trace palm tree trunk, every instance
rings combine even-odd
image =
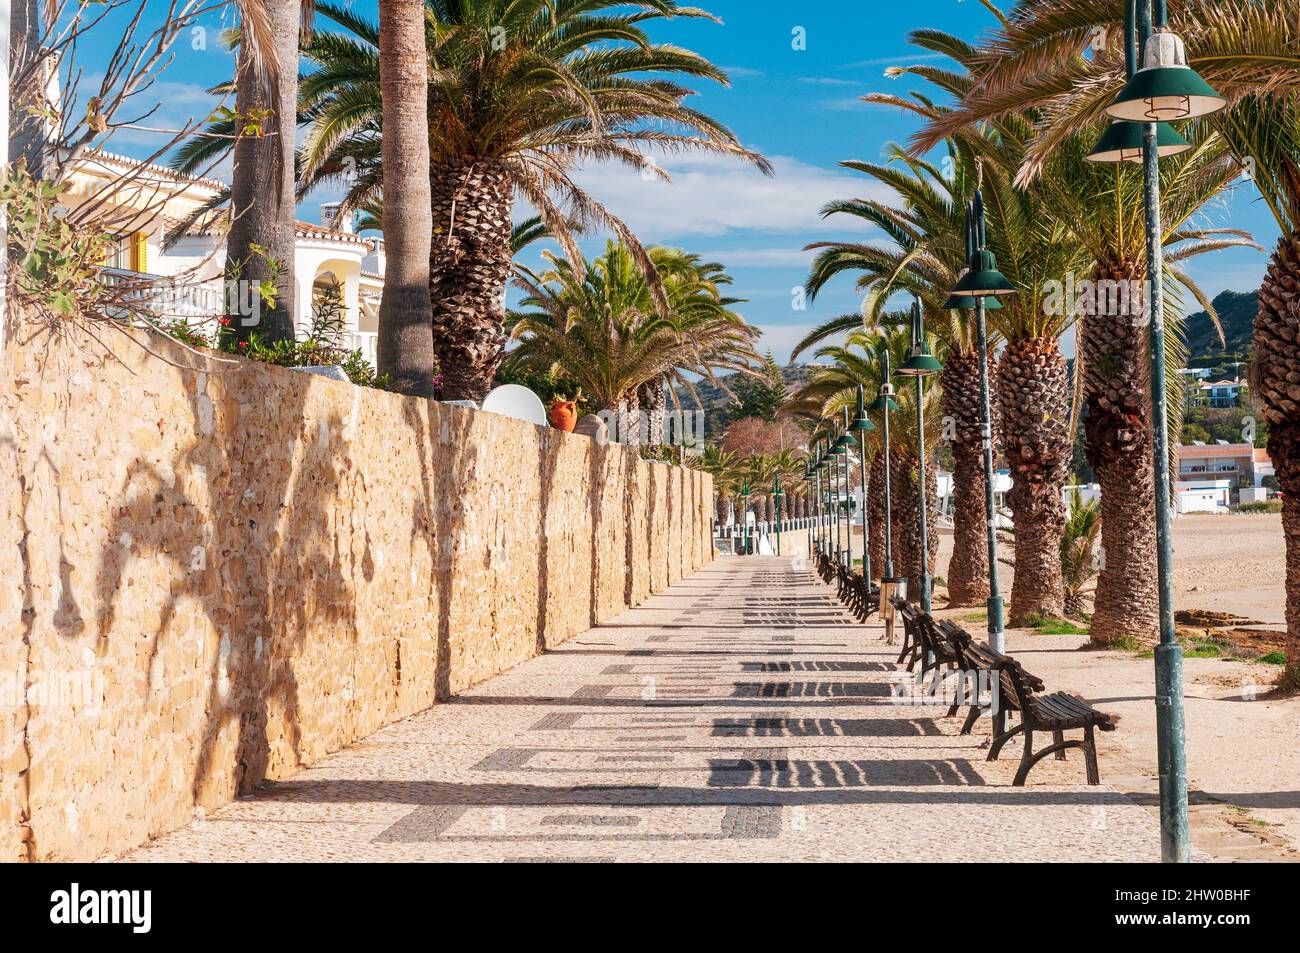
[[[641,437],[639,401],[639,396],[634,390],[616,405],[618,431],[617,442],[630,447],[639,447],[641,443]]]
[[[1252,377],[1269,430],[1268,448],[1284,497],[1282,521],[1286,547],[1286,577],[1287,661],[1281,684],[1287,690],[1300,690],[1300,230],[1280,239],[1260,292],[1260,304],[1254,327],[1254,363]]]
[[[892,526],[894,537],[894,562],[898,574],[909,579],[909,591],[919,594],[919,580],[922,563],[919,526],[920,508],[919,467],[917,457],[909,453],[896,453],[894,457],[891,492],[893,505]],[[927,544],[926,565],[930,576],[934,575],[934,561],[938,551],[937,518],[937,479],[934,468],[931,464],[927,469],[926,491],[927,513]]]
[[[1086,429],[1088,459],[1101,486],[1101,566],[1094,597],[1091,642],[1099,646],[1128,642],[1154,643],[1159,637],[1159,599],[1156,554],[1153,442],[1149,416],[1147,344],[1146,326],[1121,310],[1122,300],[1110,295],[1097,295],[1097,315],[1083,318],[1078,348],[1087,410]],[[1094,288],[1101,282],[1129,282],[1139,277],[1139,267],[1129,261],[1098,262],[1093,271]]]
[[[1065,612],[1060,547],[1065,521],[1065,509],[1062,492],[1071,451],[1069,418],[1070,394],[1067,366],[1054,337],[1009,341],[998,363],[998,389],[1005,453],[1011,471],[1012,487],[1007,496],[1015,531],[1015,564],[1009,623],[1021,626],[1036,617],[1061,618]]]
[[[436,367],[433,348],[429,269],[432,228],[431,191],[428,175],[429,157],[427,57],[423,0],[388,0],[380,5],[380,69],[383,100],[383,222],[387,259],[378,324],[377,361],[379,373],[388,375],[391,389],[404,394],[431,398]]]
[[[23,160],[32,178],[40,178],[44,170],[45,149],[48,141],[47,120],[36,111],[29,111],[25,108],[34,98],[37,104],[44,104],[45,88],[36,89],[11,87],[9,91],[10,101],[9,162],[14,165]],[[40,46],[44,31],[41,0],[13,0],[10,10],[10,77],[24,73],[27,67],[40,53]],[[44,71],[39,71],[32,75],[40,77]]]
[[[242,339],[254,333],[267,340],[293,339],[295,300],[296,195],[294,159],[298,86],[298,48],[301,0],[267,0],[266,11],[275,40],[278,68],[271,90],[253,64],[250,44],[240,45],[236,84],[236,110],[242,117],[261,109],[274,110],[272,122],[262,123],[267,135],[241,138],[235,142],[231,195],[232,221],[227,240],[227,275],[253,288],[278,273],[274,306],[258,300],[260,311],[254,325],[250,316],[232,313],[231,331]],[[303,286],[309,289],[315,276],[307,276]],[[243,291],[235,297],[243,301],[247,296]]]
[[[444,381],[444,398],[481,401],[490,389],[504,351],[504,293],[513,266],[510,244],[513,185],[507,168],[498,160],[470,160],[433,164],[430,169],[433,223],[430,257],[430,284],[434,349]]]
[[[944,414],[953,420],[953,515],[954,531],[953,552],[947,570],[946,581],[949,600],[952,605],[974,605],[982,603],[989,598],[989,576],[986,507],[986,483],[983,460],[982,429],[982,408],[980,398],[980,371],[978,354],[957,352],[947,357],[942,375],[942,401]],[[997,429],[995,420],[994,433],[995,446]]]
[[[884,538],[885,512],[883,484],[884,480],[884,456],[882,452],[877,452],[870,464],[867,499],[870,536],[868,546],[871,562],[872,574],[876,579],[885,575],[885,549]]]
[[[662,446],[665,442],[666,400],[663,378],[656,377],[641,385],[638,392],[640,406],[646,415],[647,425],[647,443],[654,447]]]

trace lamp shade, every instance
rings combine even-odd
[[[887,410],[893,412],[898,411],[898,406],[892,398],[882,394],[870,405],[870,409],[875,412],[881,412]]]
[[[981,296],[994,296],[1012,294],[1017,291],[1011,283],[997,268],[996,258],[992,252],[986,249],[976,251],[971,257],[969,269],[951,290],[954,295]]]
[[[855,447],[858,443],[851,433],[846,432],[838,438],[835,445],[838,453],[842,454],[846,448]]]
[[[1127,162],[1140,163],[1143,158],[1143,124],[1129,121],[1117,121],[1109,124],[1093,149],[1087,156],[1090,161],[1109,163]],[[1157,124],[1157,155],[1162,158],[1176,155],[1191,149],[1192,145],[1169,124],[1162,122]]]
[[[943,304],[941,309],[946,310],[958,309],[963,310],[974,310],[980,298],[964,295],[950,294]],[[984,303],[986,310],[995,310],[1003,307],[996,297],[984,296]]]
[[[874,430],[875,426],[863,410],[858,412],[850,425],[850,429],[856,432],[862,432]]]
[[[1199,117],[1214,113],[1226,106],[1226,100],[1188,66],[1184,43],[1178,35],[1162,29],[1154,34],[1144,43],[1142,68],[1131,77],[1106,112],[1115,119],[1142,122],[1164,121]]]
[[[923,342],[913,347],[911,355],[900,364],[896,373],[908,377],[926,377],[942,371],[942,365],[932,354],[928,344]]]

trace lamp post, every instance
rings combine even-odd
[[[997,554],[995,488],[994,482],[991,399],[986,318],[986,307],[1001,307],[997,296],[1015,293],[1014,286],[997,270],[995,256],[987,250],[983,198],[978,186],[967,208],[967,229],[968,269],[958,281],[945,307],[974,307],[976,316],[980,371],[981,427],[985,480],[986,538],[990,590],[988,601],[988,639],[990,648],[999,653],[1005,652],[1003,600],[1000,594]]]
[[[781,503],[784,493],[779,483],[779,477],[774,474],[773,481],[772,496],[775,514],[776,555],[781,556]]]
[[[834,528],[834,560],[839,563],[842,559],[843,551],[839,513],[839,456],[843,451],[838,437],[830,443],[827,453],[827,458],[830,476],[829,482],[830,486],[829,511]]]
[[[836,499],[836,525],[838,542],[840,521],[839,513],[842,508],[846,514],[845,541],[843,548],[837,551],[837,559],[841,559],[849,569],[852,565],[851,520],[847,504],[848,470],[848,450],[858,443],[850,433],[847,407],[845,408],[843,430],[835,442],[831,451],[835,458],[831,463],[835,467],[837,488]],[[840,486],[845,491],[840,492]]]
[[[750,543],[749,522],[748,518],[749,512],[749,505],[750,487],[747,479],[743,484],[741,492],[742,504],[742,552],[745,556],[750,554]]]
[[[1162,853],[1164,862],[1190,861],[1182,668],[1182,650],[1176,638],[1173,615],[1171,517],[1168,463],[1168,426],[1165,390],[1163,260],[1158,160],[1160,153],[1158,121],[1206,116],[1223,108],[1227,102],[1188,66],[1182,39],[1167,29],[1167,14],[1163,0],[1153,9],[1152,0],[1129,0],[1126,9],[1126,37],[1132,33],[1137,20],[1142,68],[1132,73],[1121,93],[1106,111],[1115,119],[1141,122],[1147,252],[1150,379],[1156,507],[1157,562],[1160,608],[1160,640],[1154,651]]]
[[[862,494],[863,558],[863,576],[869,590],[872,578],[869,545],[869,519],[867,503],[867,479],[866,446],[865,437],[858,439]],[[865,411],[863,386],[859,384],[856,389],[856,413],[850,429],[861,434],[875,429]]]
[[[892,555],[892,488],[890,446],[890,413],[898,409],[892,398],[893,390],[891,382],[890,359],[887,340],[880,349],[881,383],[877,399],[873,403],[871,409],[881,414],[884,463],[885,565],[881,581],[880,609],[886,632],[886,642],[894,644],[894,629],[895,617],[892,599],[895,595],[906,596],[906,579],[895,576]]]
[[[898,368],[898,374],[915,379],[918,423],[919,534],[920,548],[920,563],[918,583],[921,605],[925,612],[931,612],[931,579],[929,571],[927,511],[926,455],[927,451],[925,440],[924,379],[942,370],[942,365],[934,358],[925,339],[924,320],[919,300],[915,300],[912,307],[911,354]]]

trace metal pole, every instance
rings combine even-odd
[[[776,552],[777,557],[781,555],[781,503],[784,497],[783,495],[778,495],[774,491],[775,520]],[[779,489],[779,481],[774,478],[774,488]]]
[[[886,394],[882,413],[883,421],[884,485],[885,523],[885,578],[893,579],[895,575],[892,559],[892,499],[891,476],[889,409],[888,402],[889,398]],[[885,358],[886,382],[888,379],[888,354]]]
[[[1160,610],[1160,642],[1154,649],[1162,853],[1162,861],[1180,863],[1190,862],[1181,644],[1177,641],[1174,624],[1170,492],[1168,465],[1168,431],[1164,358],[1163,261],[1156,122],[1143,125],[1143,155],[1148,279],[1150,283],[1149,311],[1153,447],[1156,506],[1157,562]],[[1140,36],[1143,45],[1151,34],[1151,0],[1144,0]]]
[[[918,438],[920,454],[918,466],[919,491],[920,551],[919,587],[921,606],[927,614],[931,611],[931,580],[928,564],[928,539],[926,493],[926,452],[924,418],[924,377],[916,376],[916,385],[918,408]]]
[[[868,488],[867,477],[867,467],[865,447],[865,438],[860,438],[859,450],[862,493],[863,558],[863,575],[869,589],[872,578],[870,559],[869,526],[869,519],[867,497]]]
[[[844,449],[843,462],[843,481],[845,489],[846,556],[846,566],[849,572],[852,572],[853,563],[852,532],[852,517],[849,457],[849,449],[847,445]],[[849,416],[847,408],[844,408],[844,433],[849,435]]]
[[[1004,617],[1004,603],[1000,593],[997,549],[995,479],[993,454],[991,394],[985,300],[983,296],[977,296],[975,306],[980,367],[981,427],[985,481],[986,534],[988,554],[988,574],[990,591],[988,601],[988,640],[990,648],[999,653],[1005,653]],[[972,246],[984,247],[983,197],[977,189],[975,201],[967,207],[971,231],[967,242]]]
[[[830,463],[830,471],[832,475],[831,485],[832,489],[831,512],[834,525],[835,537],[835,562],[841,562],[843,558],[843,549],[839,513],[839,462],[837,456],[833,454]]]

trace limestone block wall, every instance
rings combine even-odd
[[[265,779],[280,779],[378,729],[517,664],[662,589],[709,560],[709,476],[640,460],[634,451],[491,414],[388,394],[255,363],[215,372],[176,346],[161,349],[174,368],[120,336],[107,356],[80,342],[10,346],[0,366],[0,848],[2,860],[90,859],[119,852],[220,805]]]

